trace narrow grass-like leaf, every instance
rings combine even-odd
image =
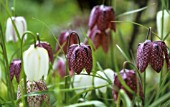
[[[167,34],[163,39],[164,42],[170,34],[170,32],[167,33]]]
[[[106,107],[106,106],[103,102],[97,101],[93,100],[95,101],[89,101],[81,103],[78,103],[67,106],[65,107],[75,107],[88,106],[101,107]]]
[[[116,17],[117,18],[127,15],[136,13],[144,10],[148,8],[147,6],[142,8],[141,8],[130,11],[126,12],[121,14]]]
[[[119,47],[120,46],[116,44],[116,46],[120,52],[128,62],[129,61],[131,60],[129,58],[124,51]]]
[[[147,107],[157,107],[157,106],[165,101],[168,101],[166,100],[170,99],[170,92],[168,92],[168,93],[161,97],[155,101],[149,106]]]

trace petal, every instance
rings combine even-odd
[[[163,52],[161,48],[161,46],[158,46],[160,45],[154,43],[153,46],[150,59],[150,63],[152,67],[156,72],[160,72],[161,68],[162,70],[164,60],[163,56]]]
[[[136,57],[137,61],[136,60],[137,64],[137,68],[140,70],[138,71],[144,72],[146,68],[147,67],[150,60],[150,56],[152,49],[152,42],[150,41],[145,41],[145,42],[140,44],[137,49],[137,59]]]
[[[69,70],[71,70],[71,57],[75,48],[79,45],[76,44],[74,44],[70,46],[67,54],[68,64]]]
[[[36,45],[37,46],[41,47],[47,50],[50,62],[53,64],[54,60],[53,53],[52,49],[49,43],[45,42],[41,42]]]
[[[81,46],[84,50],[85,54],[83,58],[84,58],[84,68],[85,68],[87,73],[90,74],[90,73],[92,69],[93,62],[92,57],[92,52],[90,46],[82,44],[81,45]]]
[[[90,29],[94,29],[93,28],[95,25],[98,19],[99,13],[99,6],[95,6],[92,10],[89,18],[89,22],[88,25]]]

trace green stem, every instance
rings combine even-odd
[[[145,107],[146,103],[146,71],[144,71],[144,82],[143,87],[144,85],[144,107]]]
[[[0,28],[1,38],[2,36],[1,40],[2,44],[1,45],[3,51],[4,63],[5,68],[4,66],[6,73],[5,71],[6,75],[7,87],[9,91],[8,93],[8,97],[13,103],[15,102],[13,102],[15,97],[14,96],[14,92],[13,85],[10,79],[9,66],[8,58],[7,53],[6,44],[5,43],[5,39],[3,35],[3,32],[1,24],[0,23]]]
[[[111,61],[111,65],[114,65],[114,59],[113,61],[114,57],[114,52],[113,39],[112,35],[109,37],[111,37],[110,40],[111,38],[110,43],[111,48],[110,46],[111,50],[110,48]]]
[[[32,18],[38,21],[44,25],[50,32],[51,33],[53,38],[56,42],[58,46],[59,46],[63,54],[65,54],[65,53],[62,47],[64,46],[61,46],[55,35],[51,32],[51,30],[47,24],[40,20],[35,18]],[[66,59],[66,54],[65,57]],[[64,43],[64,45],[65,45],[65,44]]]

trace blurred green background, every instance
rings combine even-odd
[[[152,27],[152,29],[155,33],[157,32],[156,25],[156,15],[157,11],[161,9],[160,1],[154,0],[144,0],[140,1],[132,0],[93,0],[95,1],[87,0],[31,0],[9,0],[9,10],[13,6],[15,7],[15,11],[14,16],[24,16],[27,22],[27,26],[29,31],[36,33],[38,32],[42,41],[46,41],[50,43],[55,54],[56,42],[54,37],[58,37],[62,31],[67,30],[73,30],[77,31],[80,37],[82,42],[84,41],[88,28],[88,20],[92,6],[103,4],[110,5],[114,8],[115,12],[115,21],[123,21],[115,24],[117,29],[116,33],[113,33],[113,40],[114,48],[116,48],[115,44],[118,44],[122,49],[128,56],[135,57],[136,53],[136,49],[139,42],[144,42],[147,34],[147,30],[143,27],[135,25],[128,22],[135,22],[147,27]],[[102,49],[99,49],[96,53],[97,61],[99,61],[103,68],[114,68],[110,60],[110,52],[106,53],[108,54],[103,53]],[[119,55],[119,51],[116,55],[118,54],[119,64],[121,66],[125,58]],[[8,14],[6,14],[4,9],[3,14],[4,25],[5,27],[7,17],[8,19]],[[103,60],[106,56],[106,60],[104,63]],[[28,39],[32,39],[29,36]]]

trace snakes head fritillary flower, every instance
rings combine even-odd
[[[116,30],[115,25],[116,24],[110,21],[114,21],[114,19],[115,17],[113,8],[111,6],[107,6],[101,5],[100,6],[96,6],[92,9],[89,20],[89,24],[88,24],[90,29],[93,29],[96,25],[98,29],[102,31],[104,31],[108,29],[109,28],[115,31]]]
[[[136,84],[139,84],[139,95],[143,101],[144,96],[142,88],[142,86],[139,82],[138,78],[136,77],[136,73],[132,70],[125,69],[120,71],[120,75],[125,82],[129,87],[130,88],[137,94],[138,92],[137,87],[138,85]],[[120,80],[119,80],[117,75],[115,75],[113,85],[113,90],[112,92],[114,100],[116,103],[118,96],[119,90],[122,89],[123,89],[132,101],[133,98],[133,94],[131,93],[127,90],[125,88],[121,83]]]
[[[28,50],[25,51],[23,55],[24,66],[24,70],[28,80],[31,81],[38,81],[44,76],[46,78],[48,73],[49,65],[49,58],[47,50],[41,47],[35,47],[35,45],[31,45]]]
[[[39,94],[41,95],[27,96],[27,100],[29,107],[41,107],[42,104],[46,106],[49,106],[49,102],[50,98],[47,94]],[[27,90],[27,94],[34,92],[36,92],[47,91],[48,89],[45,83],[46,82],[44,82],[40,80],[40,81],[35,82],[29,81],[26,82],[27,87],[26,92]],[[18,86],[17,99],[21,98],[22,89],[21,86],[24,87],[21,85]]]
[[[5,36],[6,34],[6,40],[7,42],[12,40],[12,41],[16,42],[18,40],[17,35],[17,34],[14,28],[11,20],[13,20],[15,25],[16,25],[16,27],[20,36],[20,39],[25,31],[26,31],[27,27],[26,21],[24,17],[20,16],[16,17],[9,18],[7,19],[6,30]]]
[[[15,59],[11,62],[10,67],[10,76],[11,82],[14,76],[15,76],[18,83],[19,83],[20,76],[21,68],[21,60],[19,59]]]
[[[146,68],[148,65],[149,63],[153,69],[157,72],[159,73],[161,70],[163,66],[164,62],[164,56],[167,64],[168,69],[170,69],[170,65],[169,58],[167,50],[167,48],[166,44],[162,41],[156,41],[152,42],[148,40],[147,39],[144,43],[140,43],[138,46],[137,51],[137,69],[138,67],[139,71],[144,72]]]
[[[85,68],[87,73],[90,74],[92,67],[92,52],[90,46],[86,45],[82,43],[80,44],[74,44],[70,46],[68,51],[67,56],[69,67],[70,73],[73,74],[71,73],[76,72],[78,74],[80,74],[83,69],[84,68]],[[78,35],[76,32],[77,38],[78,36]],[[71,32],[74,33],[75,33],[75,32]]]

